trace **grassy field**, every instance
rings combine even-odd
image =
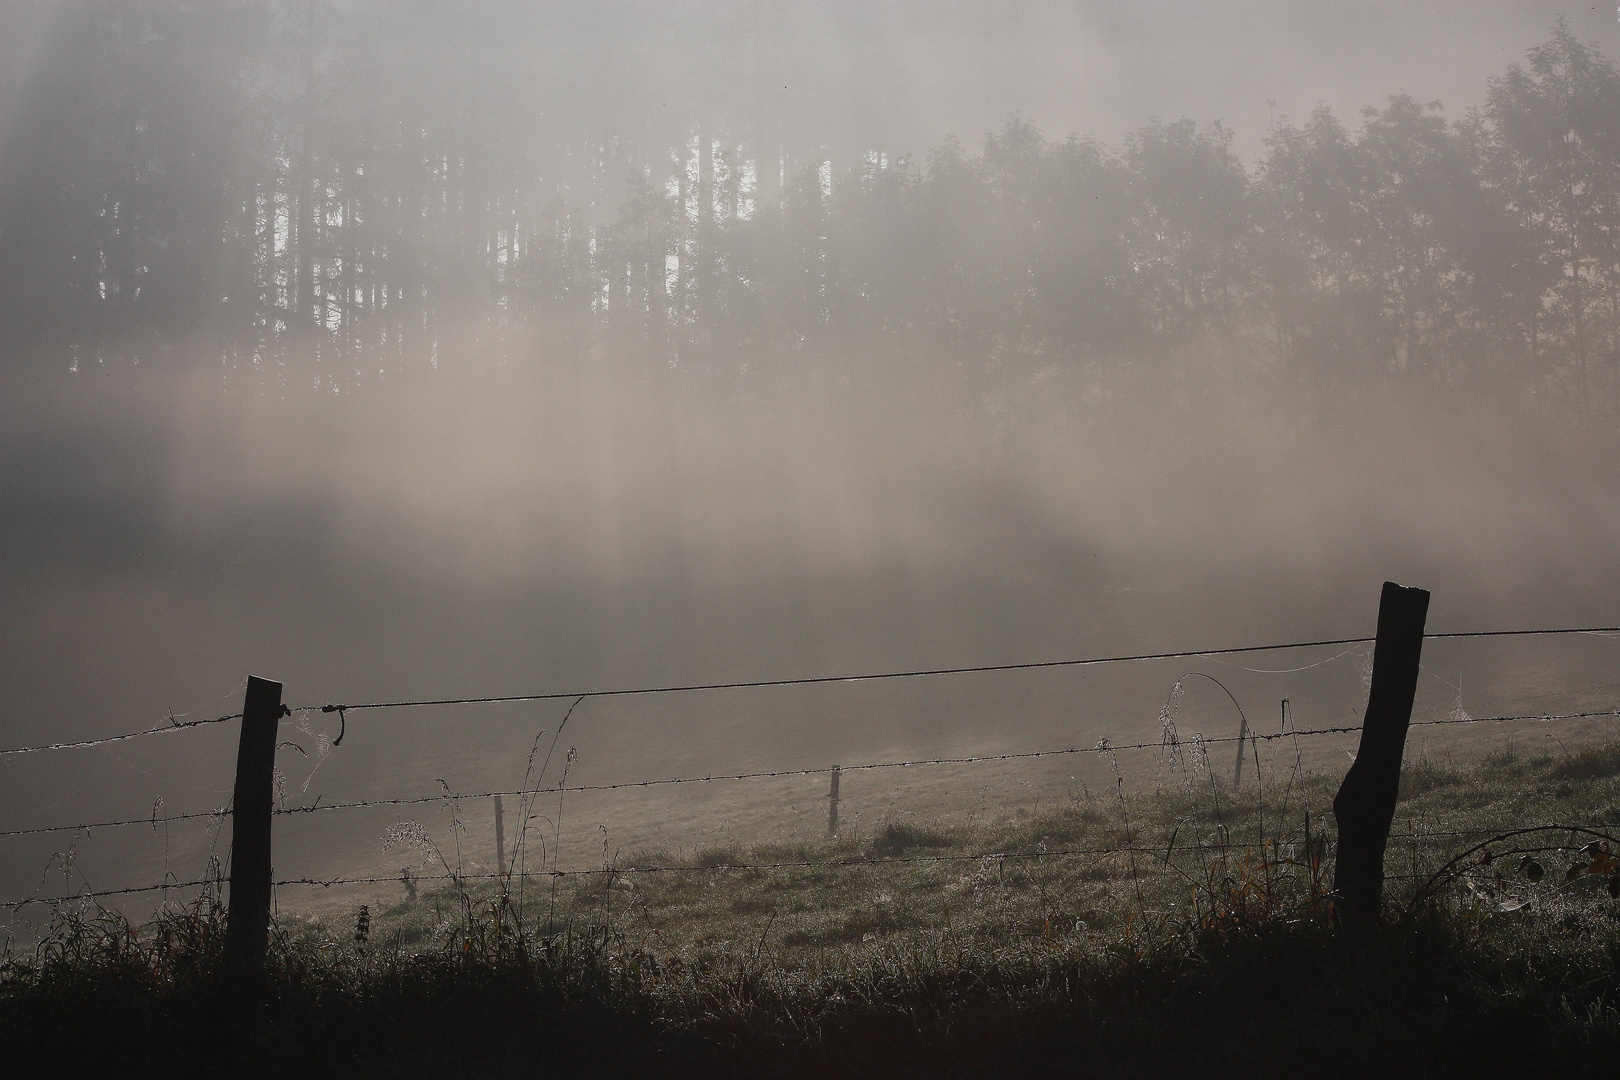
[[[963,824],[898,815],[825,842],[605,855],[601,871],[514,879],[411,882],[400,903],[328,921],[288,918],[277,922],[265,984],[246,988],[219,978],[220,914],[206,899],[135,928],[110,912],[62,910],[38,948],[12,949],[0,978],[0,1040],[16,1073],[409,1076],[658,1075],[812,1076],[1235,1075],[1613,1075],[1620,1062],[1620,846],[1605,838],[1620,819],[1620,743],[1563,755],[1528,754],[1507,743],[1480,760],[1409,760],[1387,862],[1387,930],[1374,940],[1347,943],[1332,930],[1332,776],[1296,770],[1233,790],[1190,751],[1168,750],[1153,790],[1086,791],[1061,805]]]

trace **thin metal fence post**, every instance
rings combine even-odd
[[[497,858],[497,874],[504,879],[506,872],[506,864],[504,852],[504,829],[502,799],[498,793],[494,797],[496,850]]]
[[[1234,771],[1234,790],[1240,786],[1244,757],[1245,744],[1248,736],[1248,727],[1246,717],[1240,711],[1240,730],[1237,741],[1236,761]]]
[[[834,766],[831,773],[830,790],[827,797],[829,802],[827,833],[829,838],[836,837],[838,833],[838,815],[840,795],[840,767]]]

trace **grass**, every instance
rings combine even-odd
[[[1620,849],[1555,831],[1500,837],[1435,875],[1479,842],[1530,824],[1620,821],[1620,745],[1552,758],[1507,747],[1474,763],[1421,758],[1407,767],[1388,863],[1388,929],[1375,939],[1349,944],[1333,932],[1326,891],[1332,867],[1322,828],[1337,778],[1297,773],[1235,791],[1199,770],[1166,770],[1156,793],[1077,798],[1060,807],[963,826],[894,818],[867,832],[814,843],[625,855],[589,876],[534,878],[504,891],[425,887],[342,927],[288,918],[276,924],[265,983],[249,991],[221,977],[221,912],[206,899],[136,927],[107,911],[59,912],[37,948],[11,951],[0,970],[0,1043],[15,1074],[394,1076],[945,1076],[1476,1075],[1612,1075],[1620,1054]]]

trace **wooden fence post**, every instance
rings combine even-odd
[[[1380,915],[1384,856],[1397,798],[1403,752],[1415,696],[1430,592],[1386,582],[1381,595],[1370,689],[1357,756],[1346,775],[1332,806],[1338,825],[1338,846],[1334,880],[1335,910],[1340,926],[1350,933],[1361,933],[1376,927]]]
[[[829,802],[827,834],[829,838],[836,837],[838,832],[838,817],[840,778],[840,767],[834,766],[831,773],[830,786],[828,798]]]
[[[279,722],[284,713],[281,683],[249,676],[245,693],[234,793],[231,857],[231,881],[225,949],[227,963],[248,970],[261,970],[266,952],[272,888],[271,829],[272,824],[274,759]]]

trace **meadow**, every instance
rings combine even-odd
[[[12,945],[0,978],[0,1036],[18,1076],[53,1070],[110,1075],[490,1076],[577,1075],[896,1076],[1353,1075],[1611,1075],[1620,1047],[1620,841],[1620,742],[1553,754],[1507,738],[1482,756],[1409,756],[1387,855],[1384,930],[1356,941],[1335,929],[1332,906],[1334,772],[1297,765],[1234,786],[1198,744],[1166,744],[1153,782],[1087,788],[1059,803],[964,821],[894,813],[820,841],[625,853],[603,849],[601,869],[504,877],[459,873],[453,851],[425,850],[449,874],[402,881],[399,902],[322,918],[278,917],[263,979],[236,976],[220,966],[223,912],[209,893],[136,926],[108,909],[62,906],[36,946]]]

